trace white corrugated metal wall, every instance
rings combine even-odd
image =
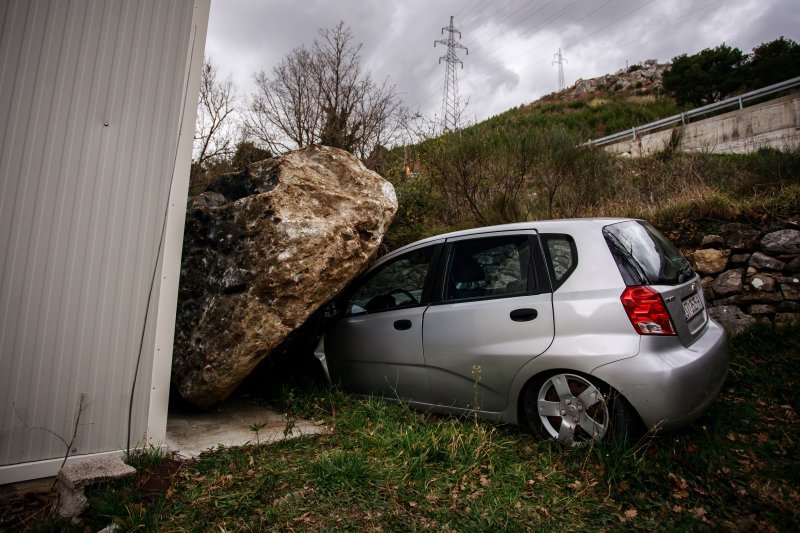
[[[156,381],[161,387],[170,362],[156,359],[157,374],[153,380],[154,355],[159,349],[170,353],[178,266],[183,223],[191,138],[208,13],[209,0],[3,0],[0,4],[0,483],[16,480],[6,466],[64,457],[65,447],[55,433],[70,441],[81,396],[86,398],[72,454],[91,454],[125,449],[130,394],[171,184],[178,221],[173,213],[159,267],[150,308],[133,409],[132,444],[142,443],[148,430],[151,395]],[[160,393],[166,420],[165,391]]]

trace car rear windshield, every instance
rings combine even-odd
[[[694,277],[694,272],[686,259],[663,235],[645,221],[628,221],[607,226],[603,230],[605,239],[627,286],[646,285],[679,285]]]

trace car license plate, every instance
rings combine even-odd
[[[687,321],[693,317],[703,309],[703,305],[698,293],[695,293],[690,296],[682,301],[683,308],[685,313],[685,316]]]

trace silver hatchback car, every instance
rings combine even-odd
[[[351,392],[407,400],[413,407],[460,415],[473,413],[494,421],[525,425],[544,438],[552,438],[573,447],[636,427],[674,429],[701,415],[719,392],[728,372],[728,352],[724,330],[707,315],[699,279],[681,253],[646,221],[627,219],[587,219],[534,222],[480,228],[435,236],[406,246],[382,258],[342,293],[329,312],[330,319],[316,353],[328,378]]]

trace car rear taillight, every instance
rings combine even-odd
[[[675,335],[675,331],[668,311],[660,294],[656,291],[646,286],[633,286],[625,289],[621,297],[621,301],[632,324],[638,333],[642,335]]]

